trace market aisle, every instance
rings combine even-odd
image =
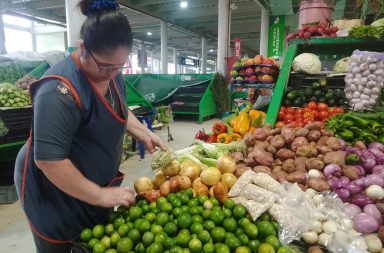
[[[21,253],[19,252],[31,253],[35,252],[32,236],[30,232],[19,201],[10,205],[0,205],[0,253]],[[175,150],[187,147],[192,143],[195,134],[199,129],[203,128],[207,130],[207,133],[217,119],[213,119],[200,124],[196,123],[196,121],[179,121],[171,123],[171,133],[174,140],[168,143],[169,147]],[[133,187],[133,183],[134,179],[140,176],[149,176],[153,175],[150,166],[152,159],[151,155],[146,154],[145,159],[141,160],[140,159],[139,155],[135,155],[122,164],[121,171],[126,174],[123,184]],[[167,140],[166,130],[159,130],[155,132],[166,142]]]

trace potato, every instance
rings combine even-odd
[[[272,176],[280,183],[284,183],[282,182],[287,181],[286,178],[288,174],[286,172],[282,171],[274,171],[272,174]]]
[[[189,177],[187,176],[181,176],[177,175],[179,176],[175,176],[170,179],[170,192],[174,193],[177,192],[182,191],[180,190],[186,189],[191,187],[191,181]]]
[[[316,144],[316,145],[320,147],[321,146],[326,146],[327,144],[327,142],[330,137],[326,136],[321,136],[323,137],[320,137]]]
[[[326,157],[322,154],[318,154],[317,158],[322,161],[324,161],[324,157]]]
[[[255,140],[256,140],[254,136],[250,133],[248,132],[244,135],[243,140],[247,146],[248,147],[253,147],[255,144]]]
[[[319,130],[320,132],[321,128],[321,122],[317,121],[310,123],[305,126],[305,128],[307,128],[309,130]]]
[[[317,158],[312,158],[308,159],[305,163],[305,167],[307,171],[312,170],[310,169],[314,169],[322,171],[324,167],[325,166],[323,161],[322,161]]]
[[[295,161],[296,169],[296,171],[299,171],[306,172],[306,161],[309,159],[305,157],[296,157],[294,161]]]
[[[146,190],[148,191],[144,191],[139,194],[146,199],[149,203],[151,203],[157,200],[160,196],[159,190]]]
[[[142,192],[150,190],[154,190],[154,185],[152,179],[148,177],[139,177],[135,179],[134,183],[134,187],[135,191],[139,194]]]
[[[268,145],[268,144],[263,141],[258,141],[258,140],[255,142],[254,149],[258,149],[265,150]]]
[[[291,150],[294,152],[296,152],[298,147],[300,147],[308,144],[308,142],[306,138],[304,137],[296,137],[292,143],[291,144]]]
[[[308,158],[315,157],[317,156],[318,152],[316,148],[311,145],[305,145],[297,148],[296,155],[299,156],[303,156]]]
[[[334,152],[330,152],[326,154],[325,155],[324,160],[325,164],[336,164],[340,166],[344,166],[345,165],[345,161],[346,153],[345,151],[332,151]]]
[[[234,174],[238,179],[245,171],[253,169],[251,167],[247,167],[241,166],[243,167],[237,167],[237,168]]]
[[[273,137],[274,136],[268,136],[266,140],[265,139],[265,143],[270,144],[271,140]]]
[[[283,146],[284,148],[285,143],[285,139],[280,135],[275,135],[277,136],[273,136],[271,140],[270,145],[274,147],[274,148],[278,150],[282,148]]]
[[[245,160],[245,162],[244,160],[246,166],[254,168],[252,167],[254,167],[258,165],[257,161],[255,159],[253,154],[252,156],[248,156]]]
[[[322,154],[325,154],[332,151],[332,148],[328,146],[317,146],[318,151]]]
[[[294,182],[298,183],[302,183],[302,184],[306,182],[307,177],[306,173],[302,172],[300,172],[296,171],[296,172],[291,173],[287,175],[286,180],[289,182],[296,183]]]
[[[266,152],[273,154],[275,154],[277,150],[276,149],[276,148],[270,145],[268,145],[265,149]]]
[[[252,147],[248,147],[247,150],[248,155],[249,154],[253,152],[254,148],[253,145]]]
[[[326,142],[327,145],[332,148],[332,150],[336,151],[341,150],[343,146],[341,142],[338,138],[334,137],[329,137],[327,141]]]
[[[199,177],[195,179],[192,184],[192,188],[196,193],[196,195],[208,195],[209,193],[209,189],[206,185],[201,182],[201,178]]]
[[[355,180],[361,177],[363,175],[360,175],[360,170],[354,166],[349,165],[345,165],[347,166],[342,167],[342,174],[347,177],[351,180]]]
[[[384,226],[380,226],[378,231],[377,234],[378,238],[380,239],[383,244],[384,244]]]
[[[325,129],[321,129],[320,132],[322,136],[333,136],[333,133]]]
[[[321,192],[326,191],[331,189],[329,183],[326,181],[322,179],[318,178],[311,178],[307,180],[307,182],[308,186],[316,190],[317,191]]]
[[[295,136],[298,137],[306,137],[309,132],[310,131],[306,128],[300,128],[295,132]]]
[[[235,160],[236,164],[242,163],[244,160],[244,156],[242,152],[233,152],[231,155],[234,160]]]
[[[292,151],[286,148],[283,148],[279,150],[276,153],[277,160],[278,159],[284,161],[288,159],[291,159],[295,158],[295,153]]]
[[[271,130],[270,133],[271,136],[275,136],[281,134],[281,128],[275,128]]]
[[[161,170],[157,172],[153,181],[154,185],[159,189],[162,184],[166,181],[167,181],[167,179],[165,175],[163,174]]]
[[[292,143],[295,137],[295,130],[287,126],[286,126],[282,128],[281,136],[284,138],[286,143],[288,144]]]
[[[292,159],[288,159],[284,161],[282,165],[282,170],[287,173],[291,173],[296,171],[296,165],[294,160]]]
[[[324,251],[318,246],[312,246],[310,247],[309,247],[307,252],[310,253],[324,253]]]
[[[268,166],[259,165],[257,167],[256,165],[253,169],[253,171],[260,173],[265,173],[269,175],[273,174],[272,173],[271,168],[267,167]]]
[[[356,147],[362,150],[366,150],[367,148],[364,142],[360,141],[356,141],[354,145],[354,147]]]
[[[159,191],[160,195],[163,196],[167,196],[170,192],[170,181],[168,180],[166,181],[160,186]]]
[[[228,188],[226,184],[222,182],[218,182],[218,183],[214,185],[213,192],[215,198],[219,200],[220,203],[223,203],[228,197]]]
[[[321,136],[321,132],[318,130],[310,130],[307,136],[308,141],[310,142],[315,141],[315,142],[318,141]]]
[[[278,159],[275,159],[273,163],[273,165],[281,166],[283,163],[284,162]]]
[[[265,141],[267,139],[268,135],[267,131],[263,128],[256,128],[254,132],[254,138],[257,140],[261,141]]]
[[[272,173],[280,171],[282,171],[282,166],[280,166],[274,165],[272,168]]]
[[[254,158],[257,162],[258,164],[267,166],[271,167],[273,163],[273,156],[272,154],[260,149],[261,148],[256,148],[258,149],[254,149],[253,154],[254,154]]]

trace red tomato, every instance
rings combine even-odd
[[[284,120],[288,120],[289,119],[293,120],[294,118],[293,114],[287,113],[284,115]]]
[[[302,111],[303,111],[303,113],[307,112],[311,112],[312,110],[308,107],[304,107]]]
[[[296,121],[301,120],[302,122],[303,118],[303,114],[295,114],[294,117]]]
[[[336,114],[343,113],[344,113],[344,109],[340,107],[336,107],[334,110],[334,111]]]
[[[294,119],[286,119],[285,118],[284,123],[287,125],[294,121]]]
[[[319,113],[317,110],[314,110],[313,109],[312,114],[314,118],[314,119],[318,119],[319,115],[318,117]]]
[[[295,121],[293,121],[288,124],[288,125],[293,128],[296,128],[297,126],[297,122]]]
[[[314,116],[313,115],[313,113],[311,112],[305,112],[303,115],[303,117],[304,119],[310,117]]]
[[[294,114],[295,113],[295,109],[292,107],[288,107],[286,110],[287,113]]]
[[[285,112],[283,111],[279,111],[278,116],[278,120],[280,121],[284,119]]]
[[[284,111],[286,111],[286,107],[282,106],[280,107],[280,111],[286,112]]]
[[[282,121],[277,121],[279,122],[275,123],[275,128],[281,128],[285,126],[285,123]]]
[[[298,121],[296,122],[297,126],[298,127],[304,127],[304,122],[302,121]]]
[[[303,122],[305,126],[306,125],[309,123],[313,122],[314,121],[309,118],[305,118]]]
[[[319,114],[319,119],[322,120],[329,118],[330,114],[329,115],[328,111],[320,111]]]
[[[323,103],[319,103],[318,106],[318,110],[321,111],[328,111],[328,107],[327,104]]]
[[[298,108],[295,110],[295,114],[302,114],[303,112],[303,108]]]
[[[308,108],[310,108],[312,110],[316,110],[318,107],[316,103],[317,102],[309,102],[308,104]]]

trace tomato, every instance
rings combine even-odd
[[[294,117],[296,121],[301,120],[302,122],[303,118],[303,114],[295,114]]]
[[[278,115],[278,119],[279,121],[284,119],[285,112],[283,111],[279,111]]]
[[[329,118],[330,114],[329,115],[328,111],[320,111],[319,114],[319,119],[322,120]]]
[[[321,121],[321,129],[324,129],[325,128],[324,121]]]
[[[303,108],[298,108],[295,110],[295,114],[302,114],[303,112]]]
[[[280,107],[280,111],[286,112],[284,111],[286,111],[286,107],[282,106]]]
[[[309,123],[313,122],[314,121],[309,118],[305,118],[303,122],[305,126],[306,125]]]
[[[318,106],[318,110],[321,111],[328,111],[328,107],[327,104],[323,103],[319,103]]]
[[[313,109],[312,114],[314,118],[314,119],[318,119],[319,113],[317,110],[314,110]]]
[[[339,107],[337,107],[334,109],[334,113],[338,114],[343,113],[345,112],[343,108]]]
[[[304,122],[302,121],[298,121],[296,122],[297,126],[298,127],[304,127]]]
[[[310,117],[314,116],[313,115],[313,113],[311,112],[305,112],[303,115],[303,117],[304,119]]]
[[[293,107],[289,107],[286,109],[286,113],[294,114],[295,113],[295,109]]]
[[[282,121],[277,121],[279,122],[275,123],[275,128],[281,128],[285,126],[285,123]]]
[[[307,112],[311,112],[312,110],[308,107],[304,107],[302,111],[303,111],[303,113]]]
[[[296,121],[293,121],[289,123],[289,126],[293,128],[296,128],[297,126],[297,125]]]
[[[285,119],[284,122],[286,125],[294,121],[294,119]]]
[[[293,120],[294,118],[293,114],[287,113],[284,115],[284,120],[288,120],[289,119]]]
[[[308,104],[308,108],[310,108],[312,110],[316,110],[318,107],[316,103],[317,102],[309,102]]]

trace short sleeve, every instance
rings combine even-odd
[[[62,160],[67,158],[71,148],[72,140],[81,123],[81,111],[73,95],[70,90],[65,84],[58,80],[50,79],[43,83],[38,89],[34,97],[34,130],[33,134],[34,142],[34,160]]]

